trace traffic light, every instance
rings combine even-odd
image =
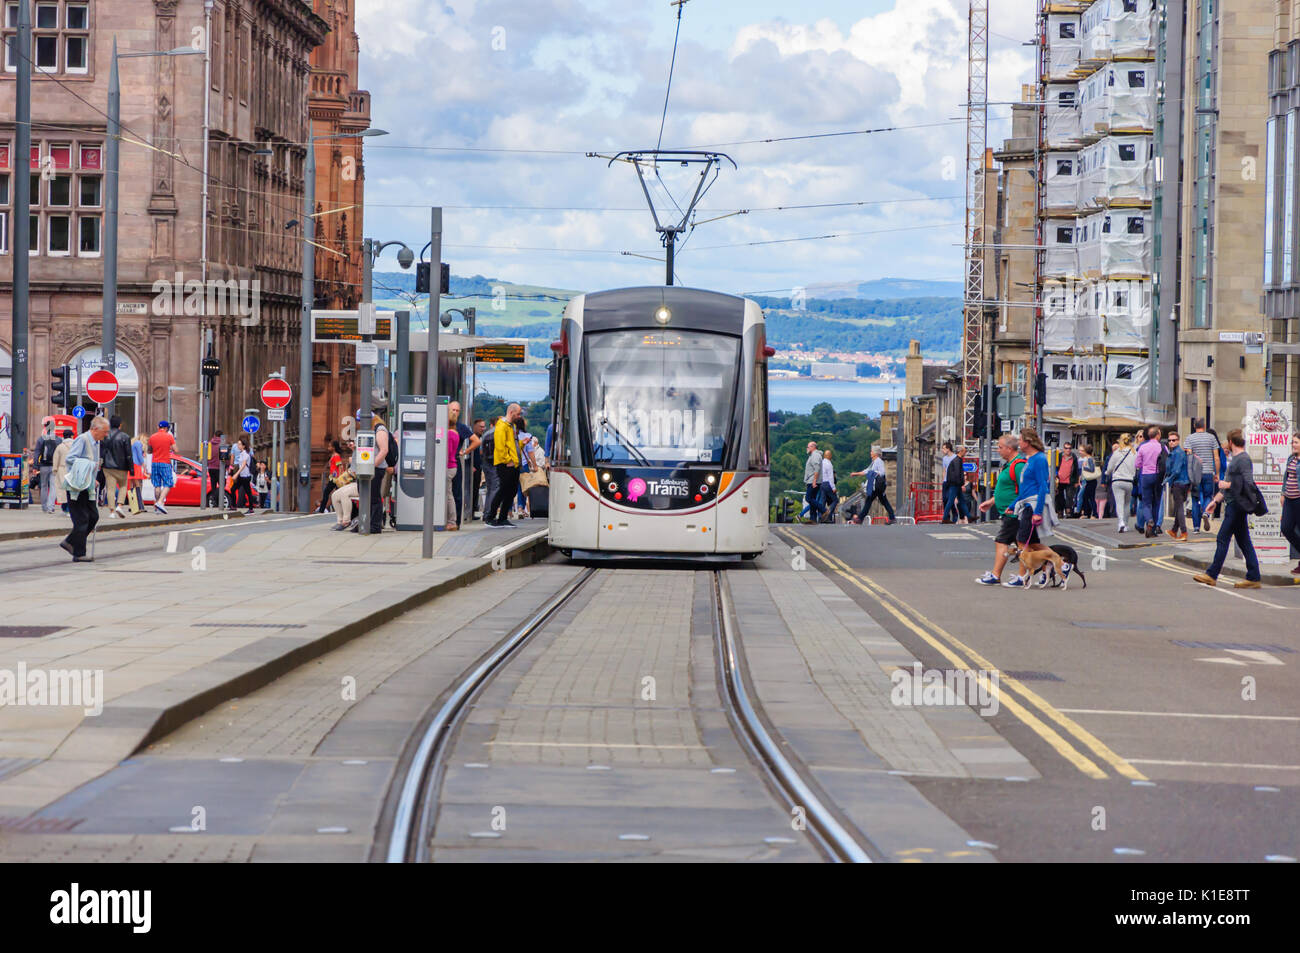
[[[417,294],[431,294],[430,284],[431,274],[431,263],[421,262],[416,265],[416,286],[415,290]],[[450,269],[448,263],[440,263],[440,293],[446,295],[450,293]]]
[[[1039,408],[1045,406],[1047,393],[1047,376],[1045,372],[1039,372],[1036,376],[1034,394],[1035,402],[1035,406]]]
[[[973,433],[974,437],[982,439],[987,435],[987,411],[986,398],[988,389],[986,384],[976,393],[974,403],[974,422]]]
[[[990,402],[992,409],[992,432],[986,435],[991,439],[996,439],[1002,435],[1002,417],[1000,409],[1000,402],[1003,389],[1002,385],[994,385],[992,389],[993,391]]]
[[[70,406],[71,399],[70,388],[71,369],[69,365],[64,365],[51,371],[53,382],[51,386],[51,402],[56,409],[61,408],[66,412]]]

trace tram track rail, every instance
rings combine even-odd
[[[373,858],[387,863],[428,862],[446,764],[466,718],[487,686],[602,570],[590,566],[562,587],[455,681],[412,737],[390,794],[387,824]],[[806,820],[802,828],[826,860],[833,862],[868,863],[882,856],[833,804],[806,767],[766,721],[750,681],[723,570],[710,571],[714,648],[719,692],[731,730],[772,794],[792,813]]]

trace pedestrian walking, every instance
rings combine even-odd
[[[1300,551],[1300,431],[1293,434],[1291,446],[1292,451],[1286,462],[1283,472],[1281,531],[1294,550]],[[1294,575],[1300,576],[1300,563],[1290,572]]]
[[[169,422],[164,420],[159,423],[157,431],[149,438],[149,448],[152,460],[150,477],[155,493],[154,511],[166,515],[165,500],[175,481],[172,455],[176,446],[176,441],[169,429]]]
[[[54,449],[53,464],[55,487],[55,503],[65,513],[69,512],[67,492],[64,481],[67,474],[67,457],[73,445],[73,431],[69,429],[62,429],[62,437],[59,446]]]
[[[231,492],[232,500],[232,509],[239,509],[242,503],[249,515],[255,514],[252,484],[252,457],[246,437],[240,437],[230,453],[230,471],[233,477]]]
[[[1215,587],[1225,561],[1230,542],[1235,540],[1244,557],[1247,571],[1245,580],[1233,584],[1236,589],[1261,589],[1261,575],[1258,559],[1250,536],[1249,518],[1263,501],[1253,478],[1253,464],[1245,449],[1245,438],[1240,428],[1229,432],[1227,442],[1231,455],[1224,479],[1218,482],[1218,491],[1210,503],[1212,510],[1222,501],[1226,501],[1226,507],[1217,536],[1215,557],[1206,572],[1194,575],[1194,580]]]
[[[270,483],[266,463],[259,460],[256,464],[257,472],[254,488],[258,498],[258,505],[263,509],[270,509]]]
[[[1015,541],[1019,550],[1027,551],[1036,543],[1041,542],[1040,533],[1053,533],[1057,520],[1052,499],[1048,465],[1043,443],[1034,428],[1023,428],[1019,440],[1019,449],[1026,462],[1020,473],[1018,492],[1012,506],[1017,525]],[[1025,588],[1029,582],[1027,574],[1014,576],[1003,585],[1009,588]],[[1071,567],[1066,563],[1065,575],[1067,579]]]
[[[34,460],[38,469],[40,499],[43,512],[50,514],[54,512],[56,504],[56,495],[54,475],[54,455],[61,441],[55,434],[53,421],[46,424],[33,449]]]
[[[826,523],[833,523],[839,502],[833,462],[833,449],[828,447],[822,455],[820,482],[821,500],[824,511],[820,521]]]
[[[1024,468],[1028,462],[1026,455],[1020,451],[1019,440],[1016,436],[1005,434],[998,439],[996,449],[1004,464],[1000,470],[995,484],[993,497],[978,505],[981,512],[995,511],[1000,517],[1000,526],[995,541],[995,561],[993,569],[985,573],[975,581],[984,586],[1000,585],[1002,575],[1009,558],[1010,546],[1016,543],[1021,521],[1013,509],[1019,493]],[[1036,528],[1030,534],[1026,550],[1042,548]]]
[[[1124,433],[1121,437],[1108,465],[1107,472],[1110,478],[1116,517],[1118,521],[1118,532],[1123,533],[1129,530],[1130,501],[1134,491],[1134,483],[1137,473],[1137,461],[1130,434]]]
[[[378,534],[383,532],[386,519],[386,500],[391,487],[391,476],[394,471],[398,456],[398,442],[386,424],[383,409],[373,411],[371,424],[375,434],[375,473],[370,481],[369,520],[369,534]]]
[[[1160,428],[1153,426],[1148,429],[1145,440],[1136,452],[1139,483],[1140,500],[1137,527],[1147,538],[1154,537],[1160,530],[1157,520],[1156,498],[1161,486],[1160,479],[1160,458],[1164,449],[1160,442]]]
[[[204,464],[207,477],[207,485],[205,489],[209,506],[216,507],[220,506],[220,500],[222,487],[221,472],[221,462],[224,434],[222,430],[216,429],[207,444],[206,460]]]
[[[109,518],[120,519],[129,517],[128,500],[128,480],[133,467],[133,458],[130,438],[121,428],[121,418],[115,415],[110,418],[110,431],[100,447],[104,474]]]
[[[878,447],[871,447],[871,463],[867,469],[849,475],[853,477],[865,477],[864,498],[860,514],[863,525],[870,523],[870,513],[873,503],[880,500],[886,512],[889,526],[896,523],[895,514],[886,494],[887,480],[885,465]]]
[[[957,454],[951,441],[945,441],[942,446],[943,454],[941,459],[943,502],[943,513],[942,522],[947,523],[963,523],[965,515],[962,511],[961,491],[964,478],[961,457]]]
[[[1093,453],[1093,446],[1089,443],[1081,446],[1078,460],[1080,479],[1076,510],[1081,519],[1098,519],[1097,491],[1102,472]]]
[[[455,508],[457,516],[456,520],[457,526],[466,518],[464,502],[466,467],[470,466],[467,457],[479,444],[472,429],[460,420],[462,407],[458,401],[452,401],[449,405],[448,416],[450,428],[456,431],[458,448],[455,457],[451,461],[458,474],[458,478],[453,482]]]
[[[74,562],[91,562],[93,557],[86,554],[87,539],[96,527],[99,517],[96,496],[95,476],[100,466],[100,444],[109,432],[109,420],[98,415],[92,421],[89,430],[71,442],[65,458],[66,470],[62,482],[67,494],[69,512],[72,518],[73,529],[59,545],[72,556]]]
[[[1062,518],[1069,518],[1076,515],[1075,502],[1080,480],[1080,469],[1079,460],[1071,442],[1067,441],[1063,446],[1058,463],[1055,506]]]
[[[513,403],[507,407],[506,414],[499,418],[495,426],[493,442],[493,465],[495,469],[497,486],[488,506],[485,521],[488,526],[495,528],[508,528],[514,525],[507,518],[518,489],[520,457],[516,425],[522,418],[522,411],[519,404]]]
[[[449,425],[447,429],[447,456],[446,531],[455,531],[459,529],[460,521],[460,502],[458,496],[454,491],[459,487],[460,481],[458,477],[459,469],[458,456],[461,438],[457,427]]]
[[[1205,511],[1209,501],[1215,494],[1222,452],[1217,437],[1207,431],[1205,418],[1192,420],[1192,433],[1185,439],[1184,450],[1195,458],[1195,462],[1189,461],[1189,478],[1191,482],[1193,527],[1199,531],[1210,532],[1210,517]],[[1200,474],[1198,479],[1194,476],[1198,469]]]
[[[820,477],[823,454],[818,450],[816,441],[810,441],[806,449],[807,455],[804,472],[805,502],[799,514],[800,521],[810,515],[813,522],[817,522],[821,512]]]
[[[1166,532],[1176,540],[1187,541],[1186,505],[1191,486],[1191,481],[1188,468],[1188,454],[1181,444],[1180,434],[1172,430],[1168,436],[1168,456],[1164,481],[1164,485],[1169,487],[1173,517],[1173,526]]]

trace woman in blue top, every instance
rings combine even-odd
[[[1044,445],[1034,429],[1025,427],[1020,434],[1020,450],[1027,461],[1021,473],[1019,491],[1011,510],[1018,515],[1017,547],[1023,552],[1031,543],[1039,543],[1038,528],[1043,522],[1050,495],[1050,481]],[[1011,588],[1023,588],[1028,581],[1023,577],[1014,575],[1004,586]]]

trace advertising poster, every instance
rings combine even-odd
[[[1285,463],[1290,454],[1291,436],[1294,431],[1294,408],[1288,402],[1248,402],[1244,431],[1247,448],[1253,463],[1255,479],[1270,512],[1262,517],[1250,516],[1249,521],[1252,539],[1261,564],[1276,564],[1289,562],[1290,545],[1281,532],[1282,485]]]

